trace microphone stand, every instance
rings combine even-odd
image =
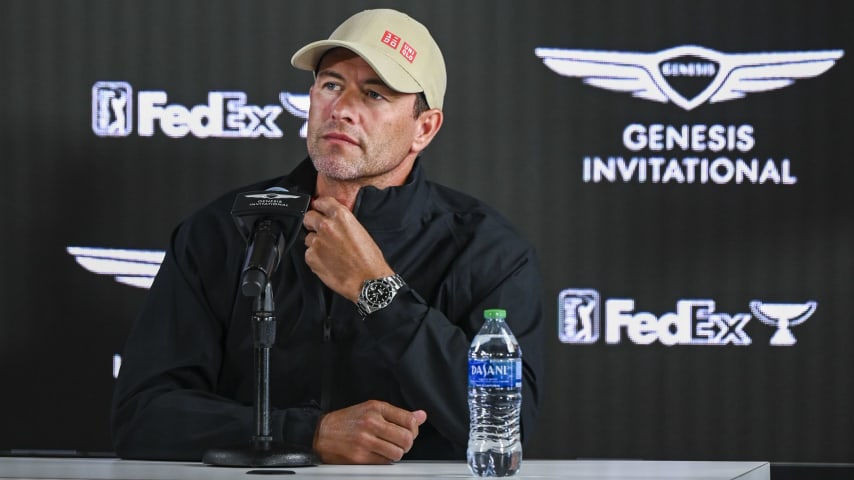
[[[268,280],[262,292],[255,297],[252,320],[255,360],[255,399],[254,410],[255,432],[249,445],[230,449],[210,449],[205,452],[202,460],[205,464],[217,466],[248,467],[298,467],[315,465],[320,462],[313,452],[302,447],[275,442],[271,433],[270,382],[270,349],[274,345],[276,336],[276,323],[274,303],[271,284]]]

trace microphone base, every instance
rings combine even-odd
[[[313,452],[297,446],[273,443],[260,446],[251,444],[242,447],[210,449],[205,452],[202,459],[203,464],[215,466],[236,467],[299,467],[314,466],[320,463],[318,458]]]

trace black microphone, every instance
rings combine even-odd
[[[241,277],[241,290],[244,295],[257,297],[262,293],[281,259],[294,242],[300,229],[310,201],[310,195],[290,192],[282,187],[272,187],[264,191],[256,191],[244,192],[237,195],[231,213],[241,234],[248,245],[245,261]]]

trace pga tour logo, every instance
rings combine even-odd
[[[169,102],[167,92],[159,90],[138,91],[136,99],[137,127],[139,136],[153,136],[157,130],[172,138],[180,138],[190,135],[200,138],[280,138],[284,134],[275,121],[284,110],[301,119],[308,119],[309,95],[280,92],[280,105],[250,105],[246,92],[236,91],[208,91],[207,103],[190,107]],[[134,105],[134,92],[130,84],[122,81],[97,81],[92,88],[92,131],[100,137],[127,137],[133,132]],[[305,137],[307,127],[304,123],[300,131],[300,136]]]
[[[98,136],[108,136],[121,137],[130,135],[132,131],[132,103],[133,89],[127,82],[96,82],[92,88],[92,129]]]
[[[744,329],[753,316],[762,322],[776,329],[769,342],[772,346],[793,346],[797,341],[790,328],[805,322],[816,310],[817,302],[811,300],[803,303],[771,303],[753,299],[748,306],[751,313],[729,313],[717,312],[715,301],[707,299],[682,299],[677,301],[675,311],[666,313],[659,316],[649,312],[637,311],[635,300],[623,298],[606,299],[604,303],[604,317],[600,317],[602,302],[598,291],[591,289],[564,289],[559,296],[558,335],[561,342],[572,344],[593,344],[598,342],[603,324],[606,344],[618,344],[625,340],[638,345],[647,345],[657,342],[666,345],[750,345],[753,341]]]

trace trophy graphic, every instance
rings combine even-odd
[[[777,327],[777,331],[772,336],[770,340],[770,345],[777,346],[790,346],[795,344],[797,340],[791,332],[790,327],[798,325],[807,320],[814,312],[817,306],[817,302],[811,301],[799,304],[777,303],[767,303],[757,300],[752,300],[749,305],[751,311],[759,320],[771,326]]]

